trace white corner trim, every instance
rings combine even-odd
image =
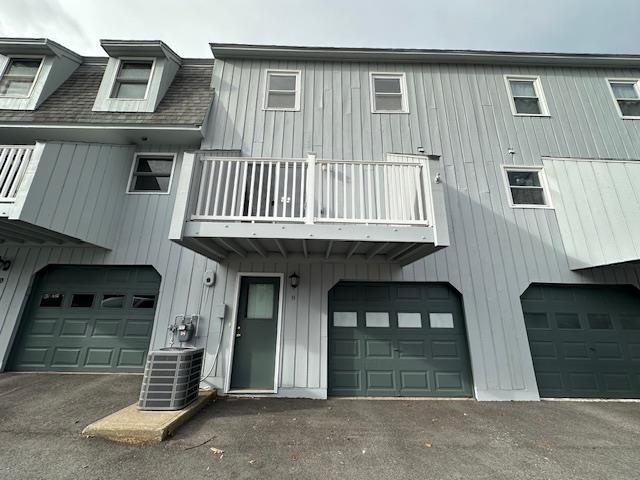
[[[291,112],[300,111],[301,107],[301,96],[302,92],[301,79],[301,70],[266,69],[265,72],[264,82],[263,105],[262,109],[265,111],[287,111]],[[293,108],[282,108],[268,107],[268,96],[270,92],[269,87],[269,79],[272,74],[284,76],[290,76],[292,75],[296,77],[296,84],[294,106]]]
[[[135,152],[130,171],[130,173],[127,185],[126,193],[130,195],[170,195],[176,165],[177,153],[163,152]],[[131,191],[134,174],[138,159],[141,156],[165,157],[172,159],[172,165],[170,174],[168,187],[166,192],[146,191]]]
[[[526,117],[551,117],[544,92],[540,76],[530,75],[506,74],[504,76],[505,84],[513,116]],[[539,102],[541,113],[537,114],[517,113],[513,92],[512,91],[510,81],[515,80],[533,81],[534,88]]]
[[[554,209],[552,202],[548,183],[544,166],[527,166],[503,164],[501,165],[504,188],[506,189],[509,205],[511,208],[550,209]],[[538,174],[546,203],[544,205],[530,204],[514,204],[507,173],[510,171],[538,172]]]
[[[284,273],[256,272],[237,272],[236,277],[236,283],[234,295],[234,304],[231,313],[232,317],[231,321],[229,338],[228,353],[227,357],[224,387],[223,392],[226,394],[237,392],[244,394],[250,394],[254,393],[261,394],[267,393],[272,394],[278,394],[279,376],[281,361],[281,349],[284,295],[285,284],[284,283]],[[274,387],[272,391],[258,390],[245,390],[239,391],[230,389],[235,341],[235,333],[237,325],[237,315],[239,310],[240,290],[242,277],[261,277],[278,278],[280,283],[278,305],[278,315],[276,341],[276,346],[274,372]]]
[[[403,72],[387,72],[373,71],[369,73],[370,95],[371,113],[376,114],[409,114],[408,99],[408,92],[406,78],[406,74]],[[402,110],[377,110],[375,104],[375,94],[376,96],[374,80],[378,77],[383,77],[396,78],[400,80]]]

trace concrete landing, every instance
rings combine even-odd
[[[137,403],[124,408],[87,426],[82,432],[82,436],[102,438],[117,442],[133,444],[160,442],[170,436],[183,424],[196,414],[216,397],[216,390],[201,390],[197,400],[183,410],[173,411],[142,411],[137,409]]]

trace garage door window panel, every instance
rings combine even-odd
[[[430,327],[433,329],[454,329],[454,321],[452,313],[432,313],[429,315]]]
[[[589,314],[588,317],[589,324],[591,329],[602,330],[609,330],[613,329],[612,321],[608,315],[604,314]]]
[[[334,312],[333,317],[333,326],[335,327],[348,328],[352,328],[357,327],[357,312]]]
[[[566,313],[568,314],[556,314],[556,321],[558,329],[580,329],[581,327],[578,315],[574,314]]]
[[[132,300],[132,308],[137,309],[147,309],[155,307],[155,295],[133,295]]]
[[[72,294],[71,307],[74,308],[90,308],[93,306],[94,298],[94,294]]]
[[[123,308],[125,304],[125,295],[119,294],[104,294],[102,298],[101,305],[102,308]]]
[[[418,329],[422,328],[422,319],[420,313],[414,313],[400,312],[397,314],[398,326],[400,328],[418,328]]]
[[[63,304],[64,298],[64,294],[60,293],[46,293],[42,295],[40,302],[40,307],[54,308],[61,307]]]
[[[390,325],[388,312],[366,312],[365,317],[365,321],[366,327],[373,328],[388,328]]]

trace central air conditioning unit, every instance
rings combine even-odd
[[[203,364],[204,348],[175,348],[171,347],[149,352],[145,369],[138,405],[138,410],[179,410],[188,406],[198,398],[201,373]]]

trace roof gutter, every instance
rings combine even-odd
[[[528,65],[594,67],[640,67],[640,55],[548,53],[458,50],[412,49],[345,48],[277,46],[238,44],[211,43],[210,46],[215,58],[219,59],[232,58],[246,58],[287,60],[291,59],[306,60],[321,60],[363,62],[430,63],[479,64],[502,65]]]

